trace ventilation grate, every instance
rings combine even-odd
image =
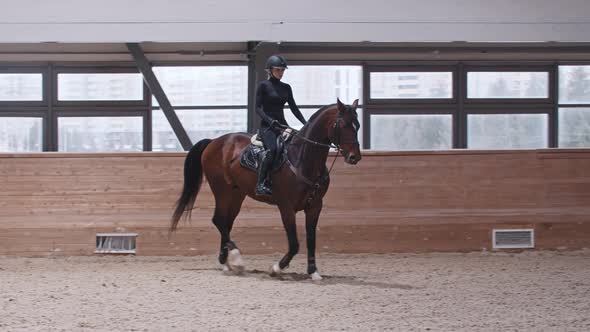
[[[97,233],[96,236],[96,248],[95,253],[105,253],[136,254],[136,241],[137,233]]]
[[[514,248],[534,248],[534,229],[493,229],[493,249]]]

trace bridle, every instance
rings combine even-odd
[[[341,123],[344,122],[343,116],[339,112],[337,117],[332,126],[332,137],[329,137],[331,143],[327,144],[315,141],[301,135],[299,131],[289,127],[285,127],[284,129],[279,129],[284,132],[287,129],[291,129],[293,133],[293,138],[297,137],[303,140],[305,142],[317,146],[325,147],[338,150],[336,151],[341,153],[342,149],[339,147],[343,144],[360,144],[356,136],[355,136],[353,141],[349,142],[342,142],[341,139],[342,134],[340,129],[342,128]],[[360,125],[356,119],[354,121],[356,128],[360,128]]]
[[[332,131],[335,137],[336,138],[330,138],[330,139],[334,144],[336,148],[340,149],[340,145],[343,144],[350,144],[352,145],[357,144],[358,146],[359,142],[356,135],[353,141],[349,142],[341,142],[341,130],[342,126],[340,124],[344,121],[343,116],[339,112],[336,119],[332,127]],[[354,119],[353,123],[356,128],[357,132],[360,127],[360,125],[357,119]]]
[[[313,146],[317,146],[331,148],[336,148],[336,154],[328,171],[318,177],[316,181],[311,180],[306,177],[289,161],[290,168],[295,175],[305,183],[311,187],[312,187],[312,191],[306,201],[306,205],[308,205],[312,202],[321,186],[324,182],[328,180],[336,160],[342,151],[340,146],[343,144],[359,144],[357,137],[355,136],[353,142],[342,142],[342,123],[345,121],[339,112],[336,119],[331,127],[332,131],[332,137],[329,137],[331,143],[327,144],[315,141],[301,135],[299,131],[289,127],[279,130],[284,131],[287,129],[293,130],[293,138],[297,137],[301,139],[306,143],[312,144]],[[357,132],[360,127],[359,122],[355,118],[354,122]]]

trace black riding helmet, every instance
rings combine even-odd
[[[267,59],[266,64],[266,69],[277,68],[288,68],[285,60],[283,56],[277,55],[272,55]]]

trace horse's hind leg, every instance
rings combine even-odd
[[[240,211],[245,195],[235,189],[228,189],[221,192],[218,190],[214,192],[216,204],[215,212],[212,220],[221,235],[219,261],[224,266],[224,270],[228,270],[232,268],[240,273],[243,269],[243,264],[239,250],[235,244],[231,240],[230,234],[233,226],[234,221]]]

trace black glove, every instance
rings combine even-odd
[[[280,124],[278,120],[272,120],[270,124],[270,127],[273,128],[279,128]]]

